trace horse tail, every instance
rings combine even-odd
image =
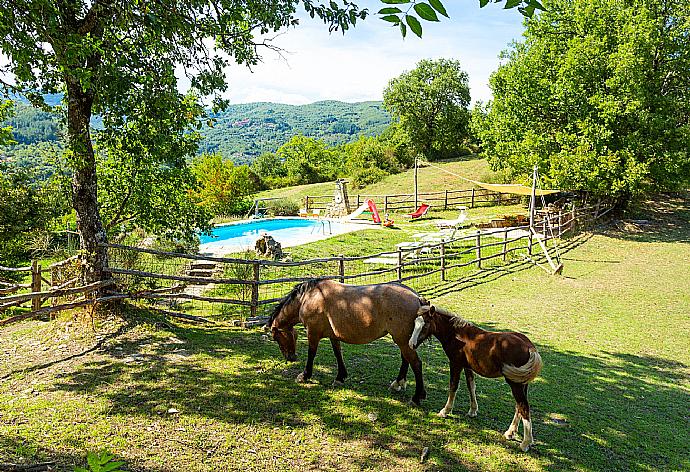
[[[502,368],[502,373],[507,379],[516,383],[525,384],[535,379],[539,374],[543,365],[542,360],[540,355],[533,347],[530,351],[529,360],[522,366],[518,367],[508,364],[504,364]]]

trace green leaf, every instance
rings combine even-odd
[[[386,7],[388,8],[383,8],[377,12],[379,13],[377,14],[383,15],[387,15],[399,13],[403,13],[401,12],[403,11],[396,7]]]
[[[418,3],[414,5],[415,12],[422,18],[425,20],[438,22],[439,20],[437,15],[435,11],[432,7],[425,3]]]
[[[382,3],[387,4],[403,4],[410,3],[410,0],[381,0]]]
[[[401,22],[399,17],[395,15],[388,15],[381,17],[382,20],[390,22],[396,24],[396,25],[400,23]]]
[[[417,18],[411,15],[406,15],[405,18],[407,24],[410,28],[414,34],[421,38],[422,36],[422,27],[420,23]]]
[[[125,462],[121,461],[118,461],[114,462],[109,462],[101,467],[101,472],[117,472],[116,468],[117,470],[121,466],[125,464]]]
[[[430,5],[438,12],[442,15],[448,18],[449,18],[449,16],[444,6],[440,0],[429,0]]]
[[[509,9],[514,8],[521,4],[522,2],[522,0],[506,0],[506,5],[505,3],[504,9]]]
[[[406,24],[401,21],[399,24],[401,32],[403,38],[405,38],[407,33],[407,28]]]
[[[482,8],[486,6],[489,2],[489,0],[480,0],[480,8]]]
[[[533,7],[534,9],[538,9],[542,11],[546,11],[546,8],[537,0],[529,0],[529,4],[528,5],[529,7]]]

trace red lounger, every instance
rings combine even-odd
[[[430,207],[431,206],[427,204],[423,204],[419,206],[419,208],[414,212],[409,214],[403,215],[405,216],[414,219],[423,217],[428,211]]]

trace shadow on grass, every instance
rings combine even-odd
[[[654,200],[644,201],[631,211],[633,218],[615,222],[603,231],[607,236],[640,242],[690,243],[690,192],[682,192],[675,194],[663,194],[656,196]]]
[[[303,364],[284,364],[276,345],[256,332],[245,333],[217,328],[176,328],[174,335],[183,341],[188,359],[171,360],[171,352],[179,351],[180,341],[148,343],[147,354],[140,354],[134,362],[125,362],[143,348],[135,343],[122,343],[109,346],[109,358],[86,364],[56,380],[54,390],[106,397],[112,406],[111,414],[126,418],[161,415],[160,405],[173,406],[193,421],[223,423],[230,432],[234,425],[263,425],[270,429],[289,427],[297,429],[316,424],[350,454],[337,456],[332,448],[320,451],[316,463],[307,463],[306,468],[344,467],[358,469],[394,468],[396,462],[417,459],[423,447],[430,447],[429,470],[481,470],[487,468],[487,457],[496,456],[490,467],[526,470],[535,468],[517,448],[517,443],[505,441],[501,435],[511,420],[514,406],[507,384],[499,380],[478,379],[480,415],[476,420],[461,416],[468,404],[466,391],[462,384],[456,405],[456,416],[443,420],[433,415],[445,402],[448,362],[437,342],[419,349],[426,368],[429,396],[422,409],[414,409],[405,404],[410,394],[390,394],[385,387],[395,375],[400,362],[397,347],[386,339],[363,346],[344,345],[345,360],[351,374],[344,388],[329,387],[335,375],[335,361],[326,342],[320,346],[313,385],[298,385],[293,381]],[[541,350],[545,365],[543,374],[530,391],[537,445],[530,454],[544,469],[637,470],[647,468],[673,469],[687,466],[688,444],[677,432],[690,430],[686,365],[661,359],[618,353],[603,353],[595,358],[542,346]],[[470,445],[478,446],[484,453],[469,453]],[[307,351],[301,342],[298,353]]]

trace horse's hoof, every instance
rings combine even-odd
[[[299,374],[298,374],[295,380],[298,383],[304,383],[309,379],[306,379],[304,374],[303,372]]]
[[[336,379],[333,382],[333,387],[339,387],[344,386],[344,381],[343,381]]]
[[[521,443],[520,448],[523,452],[528,452],[531,444],[522,442],[524,443]]]
[[[445,408],[441,410],[440,410],[437,415],[438,417],[445,418],[447,417],[449,413],[447,412],[446,412]]]
[[[511,440],[514,438],[515,432],[513,432],[509,430],[507,430],[504,434],[505,439],[507,440]]]
[[[420,400],[413,398],[410,401],[409,399],[408,405],[412,406],[413,407],[421,407]]]
[[[477,411],[479,410],[472,410],[470,409],[467,414],[468,417],[472,417],[473,418],[477,416]]]
[[[406,388],[407,381],[405,380],[395,380],[389,386],[390,390],[398,392],[405,390]]]

